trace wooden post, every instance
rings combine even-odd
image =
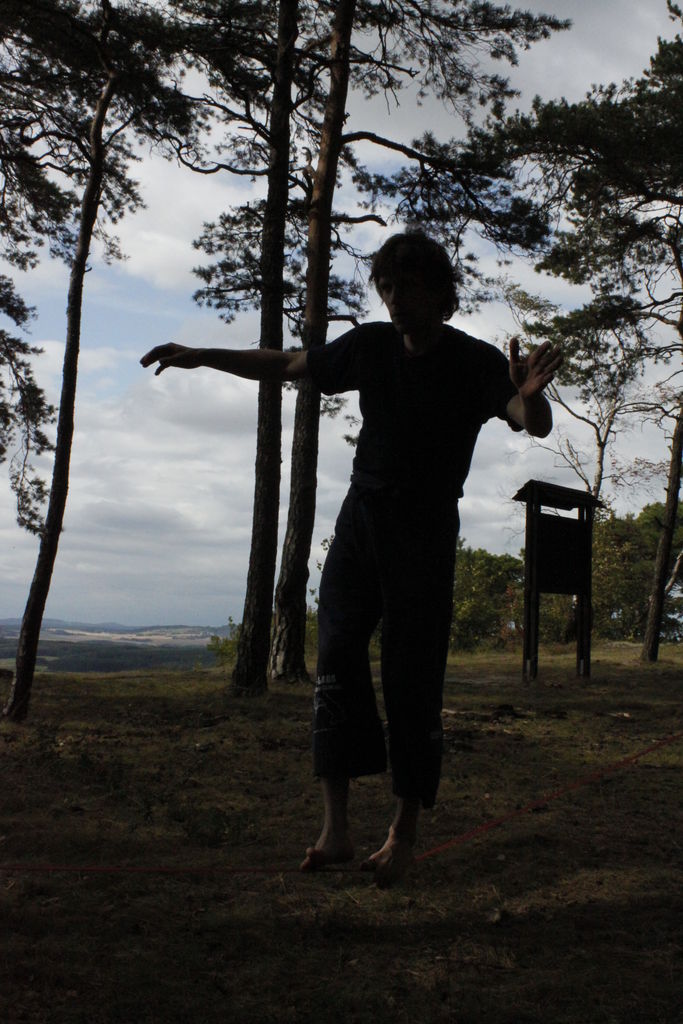
[[[538,556],[538,516],[540,508],[535,501],[535,489],[532,488],[527,496],[526,511],[526,535],[525,550],[531,554],[525,560],[525,574],[523,642],[524,646],[523,661],[523,677],[526,682],[534,680],[537,676],[538,662],[539,623]]]
[[[591,595],[592,583],[591,560],[589,556],[585,568],[587,578],[584,590],[577,595],[577,676],[586,678],[590,677],[592,611],[592,602]],[[593,507],[580,507],[579,512],[579,522],[590,538],[592,534]]]

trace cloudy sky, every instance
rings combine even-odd
[[[148,157],[135,169],[147,207],[121,223],[119,233],[127,261],[112,268],[95,261],[87,279],[69,503],[46,615],[58,618],[140,625],[181,623],[216,625],[241,619],[251,528],[257,385],[210,371],[168,372],[157,378],[139,366],[140,354],[163,341],[246,348],[257,338],[256,314],[245,314],[228,327],[191,301],[198,282],[191,271],[200,259],[190,245],[205,223],[244,198],[251,185],[225,177],[199,178],[159,159]],[[525,107],[535,95],[579,99],[594,84],[640,74],[660,35],[673,35],[664,0],[550,0],[519,5],[573,19],[574,28],[522,54],[511,76]],[[468,544],[517,553],[523,541],[523,508],[509,499],[529,477],[578,486],[550,452],[531,446],[497,421],[483,428],[461,510],[462,532]],[[16,282],[23,297],[39,311],[30,339],[45,350],[35,364],[36,376],[54,403],[58,399],[63,349],[67,272],[48,260]],[[36,540],[18,528],[5,468],[0,466],[0,618],[21,616],[37,554]],[[311,586],[317,586],[321,541],[330,535],[348,482],[353,452],[341,438],[347,427],[341,418],[322,421],[317,516],[311,565]],[[446,112],[435,106],[418,107],[404,96],[398,109],[363,104],[364,123],[409,141],[428,127],[444,138],[455,133]],[[454,323],[501,346],[512,325],[505,308],[492,305]],[[555,281],[539,279],[525,264],[514,264],[510,274],[565,305],[581,300]],[[625,454],[662,457],[663,439],[643,426],[622,439]],[[294,395],[286,392],[281,524],[285,524]],[[369,251],[381,243],[387,232],[372,226],[360,239]],[[628,494],[633,510],[661,495],[657,491]],[[375,300],[370,302],[370,319],[385,318]],[[352,97],[349,128],[362,104]],[[575,430],[557,415],[559,431]],[[616,503],[623,512],[627,498],[621,495]],[[48,476],[50,461],[39,463]]]

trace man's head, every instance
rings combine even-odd
[[[375,286],[380,296],[387,304],[394,320],[390,303],[387,299],[386,285],[393,285],[399,304],[404,293],[407,301],[415,301],[407,292],[418,291],[433,309],[436,317],[442,322],[449,319],[458,307],[455,272],[445,248],[419,230],[411,230],[404,233],[391,236],[376,253],[372,262],[370,280]]]

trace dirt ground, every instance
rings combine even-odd
[[[683,1024],[683,650],[665,647],[659,664],[641,666],[637,650],[624,645],[594,651],[592,679],[577,680],[570,654],[542,650],[540,680],[525,687],[516,655],[476,655],[451,663],[445,697],[446,754],[438,806],[423,816],[416,869],[399,887],[380,892],[357,864],[382,841],[392,810],[388,777],[354,782],[351,808],[358,859],[348,868],[303,876],[296,870],[304,848],[320,831],[319,795],[309,757],[310,687],[277,685],[263,700],[233,699],[218,671],[38,677],[27,723],[0,722],[0,1018],[10,1024],[138,1024],[422,1022],[464,1024]]]

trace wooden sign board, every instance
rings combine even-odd
[[[576,595],[590,593],[591,534],[590,523],[547,514],[539,514],[537,522],[536,553],[537,562],[536,577],[539,592]]]

